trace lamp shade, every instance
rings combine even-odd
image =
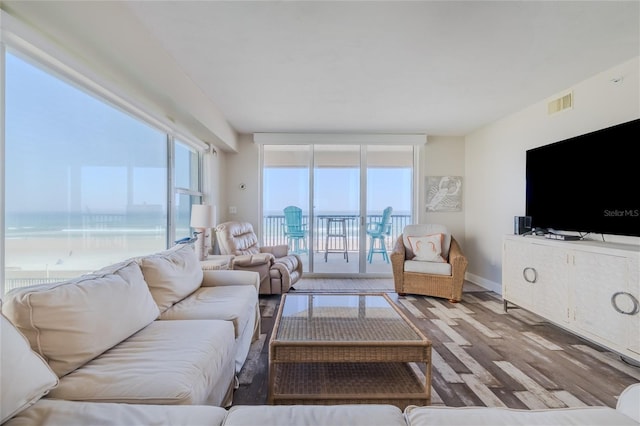
[[[209,205],[201,204],[196,204],[191,206],[191,215],[190,226],[193,228],[211,228],[215,226],[214,211],[213,206]]]

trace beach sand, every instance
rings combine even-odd
[[[164,235],[125,235],[99,236],[36,237],[14,238],[5,240],[5,279],[9,284],[12,280],[53,279],[66,279],[97,270],[114,263],[122,261],[132,257],[144,255],[164,250],[166,246],[166,241]]]

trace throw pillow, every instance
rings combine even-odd
[[[434,234],[431,235],[416,237],[409,236],[408,238],[415,256],[413,260],[434,262],[445,263],[445,259],[441,256],[442,252],[442,248],[443,234]]]
[[[45,361],[32,350],[27,340],[4,315],[0,315],[0,346],[1,350],[0,375],[0,389],[2,389],[2,397],[0,401],[1,424],[16,414],[33,404],[58,384],[58,378],[49,367]]]

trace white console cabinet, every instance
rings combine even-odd
[[[504,238],[503,255],[502,294],[506,311],[512,304],[528,310],[566,329],[640,363],[640,247],[630,245],[603,243],[592,241],[566,241],[550,240],[543,237],[509,235]]]

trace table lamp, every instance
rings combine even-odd
[[[208,254],[206,249],[207,245],[206,242],[208,238],[210,238],[209,230],[215,225],[214,211],[213,206],[204,204],[194,204],[191,209],[191,215],[190,226],[196,230],[195,234],[197,239],[195,245],[195,250],[198,257],[201,261],[206,259]]]

